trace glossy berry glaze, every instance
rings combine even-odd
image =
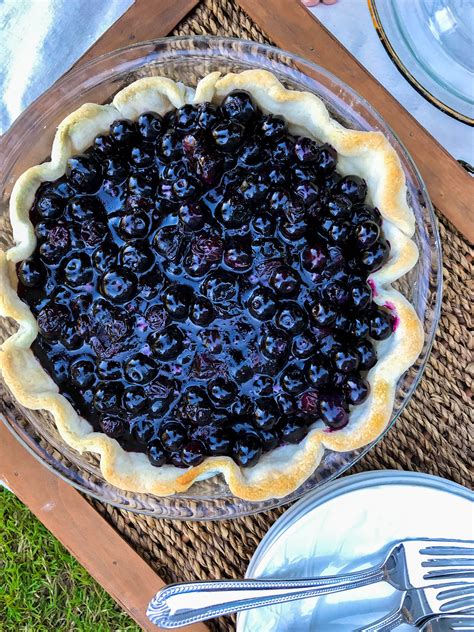
[[[283,444],[300,442],[318,418],[334,431],[347,425],[351,408],[364,402],[370,389],[364,375],[377,362],[373,341],[387,338],[393,330],[393,315],[372,303],[372,291],[366,277],[385,263],[390,249],[381,232],[380,212],[365,203],[367,184],[357,176],[341,177],[336,170],[337,154],[332,147],[289,135],[284,119],[260,112],[245,92],[229,94],[219,109],[208,103],[186,106],[162,116],[145,112],[136,122],[118,121],[83,155],[69,159],[66,176],[41,186],[30,214],[38,241],[34,254],[18,266],[19,292],[37,318],[39,333],[32,349],[64,394],[95,429],[117,439],[125,450],[146,452],[153,465],[197,466],[206,456],[229,455],[241,466],[253,466],[263,453]]]

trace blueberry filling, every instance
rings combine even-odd
[[[366,374],[378,361],[373,342],[389,338],[395,325],[391,313],[375,304],[367,277],[387,261],[390,247],[382,234],[380,213],[366,203],[367,184],[356,175],[343,177],[336,171],[337,155],[333,147],[290,135],[282,117],[262,114],[246,92],[235,91],[218,107],[208,103],[188,105],[162,116],[148,111],[136,121],[118,120],[84,154],[69,159],[65,177],[41,185],[30,214],[38,241],[33,255],[18,265],[19,294],[36,316],[39,332],[32,349],[64,394],[96,430],[116,439],[125,450],[146,453],[152,465],[196,466],[208,456],[227,455],[243,468],[256,464],[264,452],[302,440],[318,419],[335,431],[347,425],[352,407],[362,404],[370,394]]]

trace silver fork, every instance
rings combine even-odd
[[[404,595],[399,607],[370,625],[360,628],[355,632],[390,632],[405,622],[413,626],[419,626],[423,629],[430,629],[424,627],[434,619],[438,619],[440,615],[449,615],[454,614],[458,617],[463,614],[474,614],[474,585],[463,586],[448,585],[444,587],[408,590]]]
[[[386,581],[399,590],[437,586],[443,583],[470,584],[474,586],[474,541],[419,539],[399,542],[389,550],[383,562],[371,568],[353,573],[315,578],[292,580],[271,580],[213,581],[172,584],[159,591],[149,604],[147,614],[150,620],[163,628],[170,629],[220,616],[253,608],[323,595],[368,585],[381,581]]]

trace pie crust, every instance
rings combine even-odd
[[[211,73],[200,81],[195,89],[162,77],[143,78],[122,89],[108,105],[85,104],[62,121],[55,135],[50,161],[30,168],[17,180],[11,196],[10,215],[15,246],[0,254],[0,313],[15,320],[19,326],[18,331],[3,343],[0,355],[0,368],[6,383],[19,402],[30,409],[43,409],[51,412],[63,440],[80,452],[90,451],[99,454],[102,473],[108,482],[128,491],[164,495],[185,491],[197,480],[222,473],[233,495],[254,501],[283,497],[298,488],[314,471],[320,462],[325,449],[339,452],[348,451],[365,446],[379,437],[389,423],[398,379],[416,360],[423,346],[423,329],[413,307],[391,284],[411,269],[417,263],[418,251],[412,238],[415,227],[414,214],[408,205],[405,179],[398,155],[381,132],[364,132],[347,129],[331,118],[322,100],[310,93],[288,90],[271,73],[261,70],[249,70],[238,74]],[[304,440],[298,444],[281,446],[263,455],[257,464],[249,468],[241,468],[229,457],[207,457],[200,465],[184,470],[168,464],[158,468],[150,464],[145,454],[125,451],[116,440],[94,430],[90,424],[77,413],[39,363],[30,347],[38,332],[36,321],[29,308],[17,295],[16,264],[32,254],[36,241],[29,212],[41,182],[57,179],[64,174],[67,159],[89,147],[97,134],[107,132],[110,124],[118,118],[136,119],[142,112],[153,111],[163,114],[186,103],[219,102],[235,88],[248,91],[262,111],[283,116],[287,120],[291,134],[307,136],[332,145],[338,152],[338,172],[362,176],[368,184],[368,200],[382,213],[384,233],[391,246],[390,257],[385,266],[368,277],[374,289],[374,302],[390,308],[397,318],[397,327],[389,338],[376,344],[378,360],[367,376],[371,389],[369,398],[351,411],[349,424],[341,430],[329,431],[322,421],[316,422]]]

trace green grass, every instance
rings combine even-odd
[[[13,494],[0,488],[0,632],[137,632],[141,629],[127,616],[107,593],[101,588],[66,550]]]

